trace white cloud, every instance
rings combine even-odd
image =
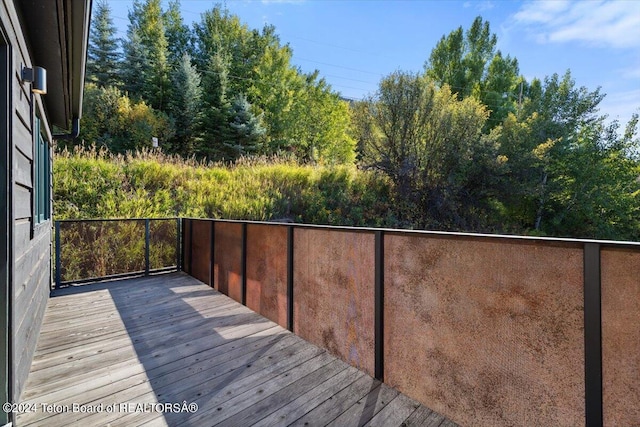
[[[467,1],[463,3],[463,7],[466,8],[474,7],[476,10],[483,11],[490,10],[494,8],[495,6],[495,2],[490,0],[485,0],[483,1]]]
[[[640,113],[640,89],[635,90],[625,91],[622,92],[608,93],[599,105],[601,112],[608,114],[610,120],[618,119],[624,127],[634,113]]]
[[[526,2],[513,17],[516,23],[524,26],[538,43],[553,43],[580,42],[593,46],[615,48],[640,48],[640,1],[582,1],[578,2],[560,1]]]
[[[629,67],[619,70],[622,77],[626,79],[640,79],[640,64],[638,65]]]

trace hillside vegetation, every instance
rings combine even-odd
[[[149,151],[117,156],[103,151],[77,149],[73,152],[66,151],[56,154],[54,162],[54,211],[57,219],[97,218],[168,217],[175,216],[259,220],[276,220],[338,225],[371,226],[397,226],[390,207],[390,186],[385,178],[374,173],[360,171],[354,166],[301,166],[288,161],[258,159],[242,160],[231,166],[209,164]]]

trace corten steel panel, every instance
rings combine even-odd
[[[247,281],[247,297],[246,302],[248,307],[282,326],[287,328],[287,228],[282,226],[258,225],[248,224],[247,229],[247,263],[246,267]]]
[[[640,426],[640,251],[636,249],[623,249],[603,248],[601,252],[601,287],[603,395],[603,417],[605,426]]]
[[[191,275],[204,283],[211,285],[210,281],[210,271],[211,257],[210,253],[211,249],[211,221],[194,220],[196,221],[192,221],[193,232],[192,237],[192,270]]]
[[[374,233],[360,233],[331,230],[304,229],[296,228],[294,235],[294,332],[303,338],[328,350],[333,354],[374,376]]]
[[[219,222],[215,224],[214,253],[214,285],[215,289],[227,295],[238,302],[242,302],[242,224],[236,223],[227,223]]]
[[[583,251],[579,246],[473,238],[439,238],[387,234],[385,240],[384,339],[384,374],[385,382],[462,425],[519,426],[538,425],[571,426],[584,425]]]

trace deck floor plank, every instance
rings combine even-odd
[[[216,425],[222,427],[232,427],[240,425],[253,425],[261,419],[286,405],[300,396],[305,394],[317,387],[318,384],[322,384],[335,378],[341,378],[347,370],[349,365],[337,359],[331,366],[324,369],[320,369],[279,390],[252,406],[231,417]]]
[[[171,273],[148,277],[118,280],[62,289],[49,300],[38,345],[22,401],[36,405],[36,412],[19,414],[16,419],[16,426],[77,426],[98,425],[121,426],[227,426],[334,425],[338,426],[393,425],[456,426],[452,422],[345,363],[198,281],[183,273]],[[184,402],[198,404],[196,412],[158,411],[159,404]],[[100,413],[72,412],[74,403],[94,408],[104,405]],[[59,405],[53,410],[44,411],[43,403]]]
[[[301,417],[332,397],[338,392],[367,377],[361,371],[350,367],[343,371],[309,391],[294,399],[274,412],[256,421],[253,425],[257,427],[275,427],[283,425],[287,425]]]
[[[210,334],[211,330],[206,326],[212,322],[193,317],[182,321],[178,320],[168,324],[159,322],[153,326],[156,330],[150,328],[141,333],[134,331],[130,334],[121,334],[117,336],[104,336],[97,340],[90,340],[84,345],[79,341],[74,347],[62,349],[48,353],[46,358],[34,359],[34,371],[59,364],[69,360],[68,356],[72,354],[74,362],[96,354],[96,349],[101,350],[107,342],[111,350],[130,347],[131,341],[138,341],[146,343],[158,342],[163,343],[176,339],[198,338]],[[267,323],[265,322],[258,322],[259,318],[256,314],[246,312],[239,306],[223,311],[211,311],[203,314],[224,317],[242,317],[246,324],[255,323]],[[235,327],[233,318],[221,320],[217,328],[229,326]],[[122,328],[126,327],[123,323]]]
[[[222,307],[211,307],[197,312],[193,312],[188,316],[176,318],[166,316],[165,318],[152,323],[139,326],[133,322],[121,321],[120,319],[111,321],[111,328],[116,327],[115,331],[110,331],[105,327],[96,327],[92,330],[88,329],[69,327],[73,331],[73,338],[70,343],[65,341],[69,335],[61,335],[59,343],[55,342],[55,337],[43,337],[43,354],[35,360],[39,362],[41,358],[52,359],[49,355],[60,351],[65,352],[80,347],[81,350],[93,343],[99,344],[108,339],[113,345],[125,343],[131,335],[135,334],[137,338],[146,339],[152,336],[156,336],[174,332],[184,332],[188,325],[207,323],[206,318],[222,313],[227,314],[237,313],[239,308],[235,305],[227,305]],[[94,333],[95,337],[90,335],[85,339],[81,334],[87,330]],[[167,307],[170,313],[172,307]]]
[[[406,420],[421,406],[418,403],[402,394],[399,394],[383,408],[368,422],[363,427],[383,427],[391,425],[403,425]]]
[[[416,411],[411,414],[404,422],[403,427],[439,427],[442,422],[445,418],[440,415],[421,405]]]
[[[391,388],[377,381],[370,381],[367,385],[369,388],[365,390],[361,397],[336,418],[327,424],[328,426],[337,427],[348,425],[351,426],[362,426],[374,416],[392,400],[398,395],[398,391]]]

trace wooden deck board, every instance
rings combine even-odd
[[[410,416],[404,421],[404,427],[439,427],[445,418],[440,415],[423,406],[421,406]]]
[[[306,414],[341,390],[351,385],[358,380],[363,379],[363,373],[354,368],[348,368],[309,391],[292,400],[282,407],[271,413],[254,423],[255,426],[265,427],[287,425]]]
[[[16,426],[76,426],[99,425],[122,426],[147,425],[151,426],[324,425],[331,423],[338,426],[375,425],[438,425],[449,421],[343,362],[196,280],[181,272],[142,278],[107,282],[62,290],[49,300],[41,334],[22,402],[34,404],[37,411],[18,415]],[[198,404],[197,412],[162,412],[152,405],[184,402]],[[74,403],[91,408],[104,408],[100,413],[73,412]],[[43,411],[43,403],[53,404],[66,411]]]
[[[363,426],[368,427],[384,427],[390,425],[400,425],[414,413],[421,405],[402,394],[399,394],[383,408],[368,422]]]

